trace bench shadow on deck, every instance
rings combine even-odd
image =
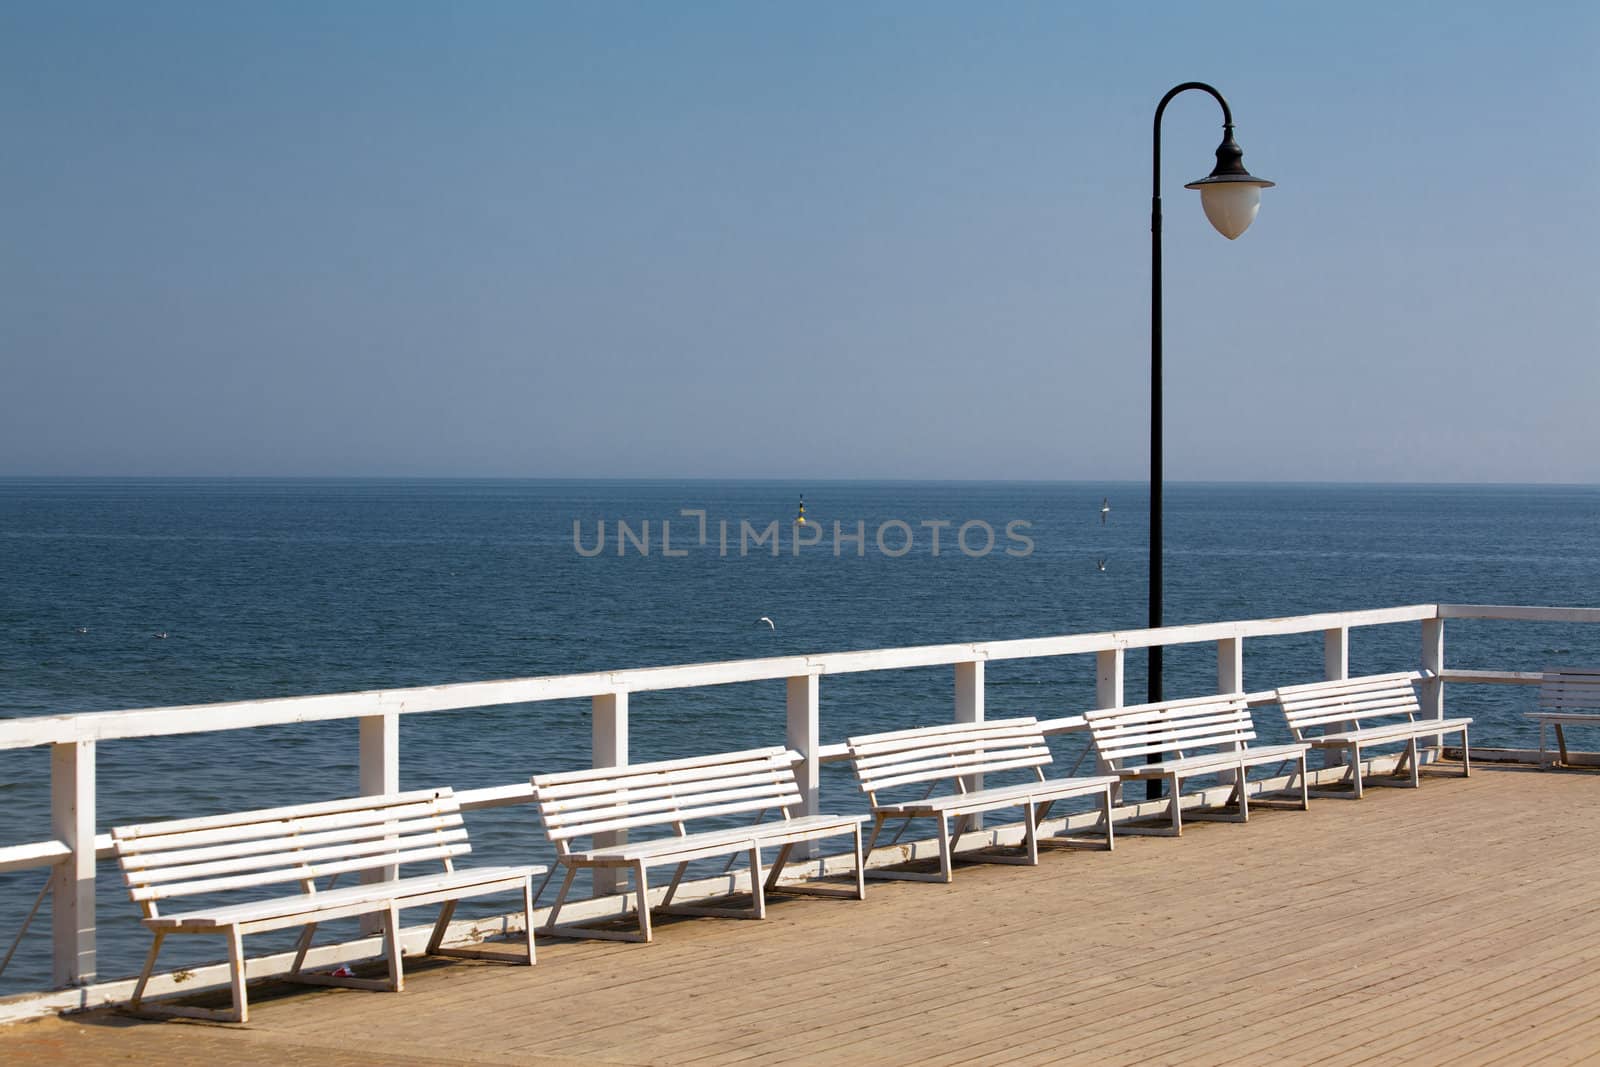
[[[405,994],[261,986],[249,1027],[141,1021],[106,1011],[0,1029],[0,1062],[413,1064],[944,1063],[1016,1062],[1286,1064],[1577,1062],[1600,1047],[1600,909],[1593,906],[1600,877],[1600,775],[1480,765],[1469,780],[1428,772],[1420,790],[1371,788],[1363,801],[1315,800],[1309,812],[1261,807],[1248,824],[1194,823],[1180,839],[1125,837],[1114,853],[1050,848],[1038,868],[964,865],[952,886],[874,881],[865,902],[801,899],[773,901],[766,921],[662,917],[656,945],[543,941],[532,970],[458,961],[410,961]]]

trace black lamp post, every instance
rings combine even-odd
[[[1275,183],[1249,175],[1242,162],[1242,151],[1233,138],[1234,125],[1228,103],[1216,89],[1202,82],[1185,82],[1166,92],[1155,112],[1153,128],[1151,358],[1149,591],[1148,626],[1153,629],[1162,626],[1162,221],[1160,188],[1161,170],[1161,120],[1170,100],[1188,90],[1199,90],[1212,95],[1223,109],[1224,137],[1216,152],[1216,164],[1211,174],[1184,187],[1199,190],[1206,217],[1221,234],[1231,240],[1241,235],[1254,219],[1259,206],[1260,190]],[[1152,644],[1148,649],[1148,702],[1162,701],[1162,647]],[[1153,779],[1147,782],[1147,798],[1161,796],[1161,781]],[[1151,754],[1150,761],[1158,760],[1158,754]]]

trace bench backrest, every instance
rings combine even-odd
[[[1146,756],[1155,755],[1167,758],[1180,758],[1215,751],[1243,749],[1256,735],[1245,695],[1239,693],[1214,695],[1118,708],[1094,709],[1084,714],[1099,761],[1111,769],[1120,769],[1126,761],[1146,762]]]
[[[471,851],[457,801],[449,788],[376,796],[363,796],[318,803],[120,827],[111,831],[114,847],[132,898],[151,916],[157,915],[157,900],[295,882],[306,892],[316,892],[315,879],[422,862],[441,862],[448,871],[453,858]]]
[[[1401,717],[1414,722],[1421,712],[1413,682],[1423,676],[1413,671],[1325,681],[1279,688],[1275,696],[1297,741],[1335,730],[1342,724],[1370,724],[1372,720]]]
[[[568,853],[572,839],[623,830],[670,825],[678,836],[687,834],[689,821],[778,809],[787,820],[790,807],[800,803],[801,795],[794,771],[796,754],[780,746],[683,759],[535,776],[531,782],[547,834],[562,855]]]
[[[870,795],[893,787],[950,780],[955,790],[966,792],[963,777],[1032,768],[1043,779],[1042,767],[1052,761],[1040,726],[1032,717],[959,723],[848,738],[849,754],[863,792]]]
[[[1542,710],[1600,714],[1600,669],[1564,668],[1548,668],[1543,674],[1539,695],[1539,705]]]

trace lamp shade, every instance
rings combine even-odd
[[[1234,142],[1231,123],[1226,125],[1223,142],[1216,151],[1217,163],[1212,173],[1205,178],[1186,184],[1186,188],[1200,190],[1204,213],[1217,231],[1230,240],[1236,239],[1249,227],[1258,212],[1261,189],[1273,187],[1273,182],[1253,176],[1245,168],[1242,161],[1242,149]]]
[[[1260,202],[1260,184],[1246,182],[1206,183],[1200,187],[1201,203],[1206,216],[1216,230],[1230,240],[1236,239],[1250,226],[1257,214]]]

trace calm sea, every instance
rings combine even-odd
[[[1145,616],[1146,496],[1139,484],[1088,484],[0,479],[0,717],[209,702],[752,657],[1141,627]],[[1167,488],[1166,622],[1182,623],[1433,602],[1594,605],[1600,588],[1600,489],[1589,487],[1186,485]],[[356,727],[338,722],[99,746],[100,826],[349,795],[356,783]],[[482,787],[587,763],[586,701],[407,717],[402,726],[402,786]],[[663,758],[783,740],[783,684],[774,682],[635,696],[631,702],[633,759]],[[824,678],[821,690],[824,740],[895,725],[947,721],[952,698],[949,668]],[[1600,660],[1597,636],[1576,627],[1464,622],[1447,627],[1447,662],[1456,667],[1521,669]],[[988,714],[1072,714],[1093,698],[1093,657],[989,666]],[[0,751],[1,845],[48,838],[48,754]],[[1476,716],[1476,744],[1525,744],[1534,736],[1520,718],[1532,695],[1520,687],[1451,687],[1450,713]],[[1317,678],[1322,664],[1319,636],[1247,642],[1245,670],[1249,689]],[[471,831],[484,862],[540,860],[548,854],[530,808],[477,813]],[[112,870],[102,870],[100,974],[130,973],[147,945]],[[1413,624],[1354,633],[1352,671],[1415,668],[1421,628]],[[48,983],[48,914],[41,915],[0,984],[0,993]],[[46,875],[36,870],[0,874],[0,954],[5,950]],[[1198,646],[1168,651],[1168,695],[1214,688],[1214,650]],[[831,768],[823,789],[828,807],[857,807],[851,785]],[[792,547],[793,521],[802,495],[818,544]],[[1129,656],[1129,699],[1144,692],[1143,656]],[[216,958],[218,945],[195,945],[162,960]],[[776,521],[780,544],[753,541]],[[662,547],[662,522],[670,521],[671,556]],[[617,554],[619,520],[632,532]]]

